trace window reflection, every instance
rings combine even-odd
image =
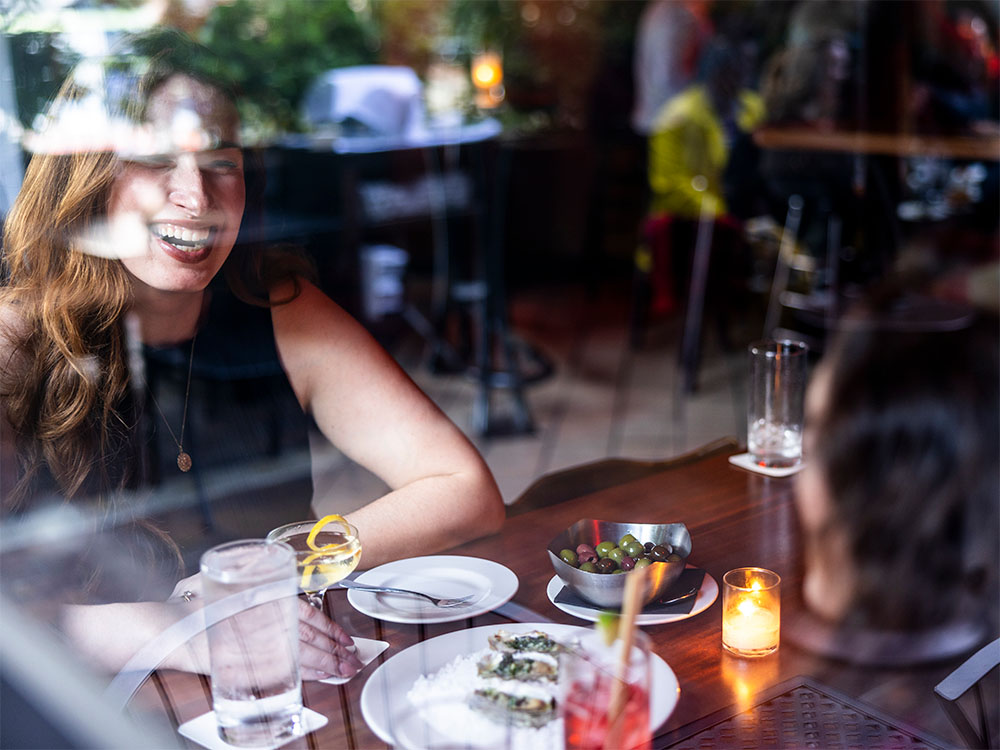
[[[254,266],[277,258],[276,273],[304,273],[386,342],[411,325],[427,338],[440,371],[465,369],[476,355],[474,303],[484,298],[486,247],[502,257],[501,282],[517,288],[583,273],[642,279],[651,316],[679,309],[688,290],[699,220],[712,214],[718,260],[707,272],[715,290],[740,287],[724,317],[767,306],[783,238],[794,255],[785,289],[800,303],[775,311],[782,326],[797,325],[821,342],[838,300],[902,269],[941,294],[995,307],[1000,51],[995,4],[971,2],[650,2],[491,0],[255,3],[239,1],[129,5],[14,3],[0,25],[0,214],[6,223],[4,282],[24,271],[12,248],[29,247],[86,258],[66,272],[83,287],[62,296],[56,272],[38,287],[53,318],[48,360],[28,363],[36,382],[63,381],[68,407],[14,399],[4,381],[3,408],[20,410],[3,425],[0,484],[3,493],[2,586],[8,610],[45,624],[58,640],[65,604],[168,600],[211,545],[305,518],[321,503],[362,505],[385,489],[374,479],[364,493],[326,484],[316,456],[333,454],[291,390],[263,307],[245,315],[239,296],[261,297]],[[133,320],[98,336],[114,357],[94,360],[57,321],[74,317],[79,328],[92,327],[97,284],[121,285],[121,268],[146,281],[159,272],[139,262],[151,228],[182,257],[224,237],[237,259],[213,285],[209,313],[226,325],[212,336],[142,345]],[[157,61],[127,40],[149,31],[184,34],[211,52],[185,63],[193,76],[158,122],[145,107]],[[11,211],[29,160],[55,175],[35,206],[47,219],[26,225]],[[123,405],[124,428],[91,443],[63,427],[98,405]],[[195,203],[216,188],[231,200],[212,200],[217,212],[185,225],[161,214],[171,194],[184,189]],[[675,140],[670,175],[691,199],[682,207],[664,198],[655,162],[665,131]],[[10,428],[47,409],[45,424],[58,438],[41,449]],[[382,275],[362,266],[382,247],[395,260]],[[689,100],[721,68],[720,97]],[[110,200],[124,173],[136,182],[129,203]],[[699,151],[713,158],[684,172],[676,162]],[[700,178],[718,195],[711,211],[704,210]],[[227,82],[224,94],[208,93],[193,81]],[[491,79],[477,84],[474,65],[489,60]],[[219,424],[237,425],[233,441],[216,438]],[[178,452],[193,457],[191,472],[176,471]],[[713,65],[712,52],[725,49],[726,66]],[[784,235],[794,204],[797,232]],[[105,298],[127,304],[121,287]],[[55,98],[68,79],[73,95]]]

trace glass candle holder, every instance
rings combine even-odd
[[[770,654],[778,649],[780,638],[780,577],[772,571],[757,567],[745,567],[728,571],[723,578],[723,620],[722,639],[724,648],[735,655],[747,657],[758,657]]]

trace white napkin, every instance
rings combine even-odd
[[[193,742],[211,750],[241,750],[222,740],[218,733],[216,718],[212,710],[181,725],[178,730],[181,735]],[[322,727],[328,723],[328,718],[308,708],[303,708],[301,720],[303,725],[303,736]],[[289,737],[272,745],[263,746],[261,750],[272,750],[300,737]]]
[[[364,667],[371,662],[389,646],[387,642],[357,637],[353,637],[354,642],[356,649],[356,655],[362,664],[362,669],[356,674],[360,674]],[[319,681],[327,684],[336,685],[342,684],[350,681],[353,677],[331,677]]]
[[[772,468],[759,466],[753,459],[749,453],[744,453],[731,456],[728,459],[730,463],[741,468],[758,473],[773,477],[785,477],[793,475],[802,469],[805,464],[801,459],[796,465],[790,467]]]

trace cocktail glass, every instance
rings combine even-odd
[[[313,606],[322,611],[326,592],[332,586],[350,574],[357,566],[361,557],[362,547],[356,528],[339,515],[330,515],[318,521],[303,521],[290,523],[273,529],[267,536],[267,540],[284,542],[295,550],[299,581],[299,588]]]
[[[622,747],[648,749],[651,743],[650,714],[651,646],[647,635],[637,631],[629,654],[624,659],[621,650],[622,643],[619,639],[609,646],[603,642],[603,638],[595,632],[584,636],[576,646],[570,649],[565,660],[566,692],[561,703],[564,725],[565,747],[569,750],[599,750]]]

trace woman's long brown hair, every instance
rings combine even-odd
[[[113,152],[35,154],[27,169],[22,188],[4,227],[2,258],[5,284],[0,290],[0,305],[12,310],[18,326],[5,334],[12,343],[13,370],[2,379],[7,422],[14,432],[21,477],[3,502],[4,511],[23,504],[36,477],[47,467],[65,498],[89,494],[108,495],[127,488],[135,478],[131,467],[121,467],[121,442],[133,425],[127,407],[130,381],[123,321],[133,299],[130,281],[120,261],[87,253],[75,245],[105,217],[110,190],[118,170],[118,159]],[[233,99],[232,90],[191,63],[207,52],[180,35],[160,32],[154,37],[141,38],[130,47],[142,53],[152,50],[151,62],[125,106],[136,111],[124,112],[133,122],[141,122],[147,95],[171,75],[184,74],[208,82]],[[287,254],[255,246],[243,247],[228,260],[224,272],[235,294],[246,301],[267,305],[267,292],[275,282],[308,274],[309,263]],[[56,100],[61,103],[81,98],[86,93],[70,79]],[[254,210],[252,196],[248,194],[248,213]]]
[[[74,242],[104,215],[117,164],[113,154],[84,154],[35,156],[28,167],[21,191],[5,225],[3,245],[7,287],[0,292],[0,302],[12,308],[20,326],[13,334],[15,372],[7,374],[5,391],[6,417],[14,432],[23,473],[7,504],[18,504],[41,467],[46,464],[66,497],[75,496],[91,473],[104,471],[105,462],[98,459],[107,452],[110,425],[121,420],[119,406],[129,386],[121,321],[131,301],[131,286],[119,261],[100,257],[74,249]]]

